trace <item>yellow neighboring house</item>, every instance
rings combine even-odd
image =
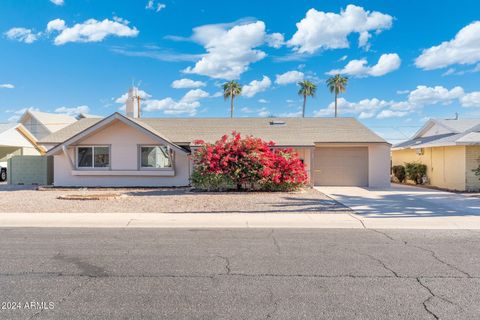
[[[427,168],[428,185],[451,190],[462,191],[480,191],[480,178],[472,171],[480,165],[480,119],[431,119],[409,140],[392,147],[392,165],[403,165],[408,162],[419,162],[425,164]]]

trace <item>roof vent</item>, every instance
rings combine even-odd
[[[278,121],[272,120],[274,121],[270,121],[269,124],[272,126],[277,126],[286,125],[286,122],[285,121],[281,121],[277,120]]]

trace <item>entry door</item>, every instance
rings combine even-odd
[[[368,147],[316,147],[314,157],[314,184],[321,186],[359,186],[364,187],[368,186]]]

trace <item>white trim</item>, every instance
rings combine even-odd
[[[171,177],[175,176],[175,172],[172,168],[168,170],[145,170],[141,171],[135,170],[72,170],[72,175],[75,176],[160,176]]]

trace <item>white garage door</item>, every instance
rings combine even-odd
[[[314,162],[314,184],[322,186],[368,186],[368,147],[318,147],[315,149]]]

